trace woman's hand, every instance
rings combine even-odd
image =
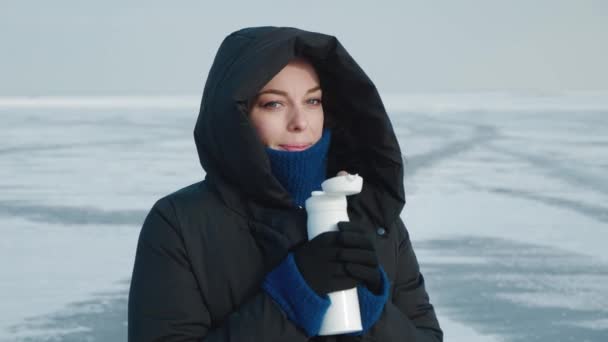
[[[354,250],[350,252],[353,247],[348,244],[348,238],[343,237],[344,233],[337,231],[333,231],[320,234],[311,240],[296,248],[294,252],[294,256],[296,264],[301,274],[310,287],[320,295],[340,290],[350,289],[356,287],[359,281],[346,273],[347,261],[339,256],[353,254]]]
[[[337,224],[340,231],[347,236],[352,246],[357,246],[356,249],[342,251],[341,259],[351,261],[345,265],[345,270],[347,274],[363,283],[370,291],[376,294],[381,293],[383,284],[382,275],[379,269],[379,264],[374,244],[369,229],[358,223],[345,221],[341,221]]]

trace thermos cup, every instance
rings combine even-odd
[[[349,221],[346,196],[360,193],[363,185],[363,180],[360,176],[348,174],[327,179],[321,185],[323,191],[313,191],[311,197],[306,200],[305,205],[308,217],[307,228],[309,240],[322,233],[330,231],[338,231],[337,222],[342,221]],[[328,293],[331,303],[324,318],[318,335],[334,335],[361,331],[362,329],[358,296],[356,288]]]

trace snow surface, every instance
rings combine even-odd
[[[402,215],[410,233],[431,298],[448,341],[608,341],[608,187],[608,96],[604,92],[557,94],[516,94],[508,93],[383,95],[406,161],[406,206]],[[3,295],[0,308],[0,341],[111,341],[126,340],[126,299],[137,239],[144,216],[157,198],[205,177],[198,161],[192,135],[200,98],[193,96],[174,97],[0,98],[0,290]]]

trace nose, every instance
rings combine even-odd
[[[290,114],[290,118],[288,124],[288,130],[297,132],[302,131],[306,129],[308,125],[308,120],[306,112],[302,108],[294,107]]]

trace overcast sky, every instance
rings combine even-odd
[[[298,27],[336,36],[370,76],[381,92],[414,92],[508,90],[525,91],[608,90],[608,1],[573,0],[501,1],[484,0],[474,1],[319,1],[315,0],[295,1],[129,1],[125,0],[83,1],[56,1],[0,0],[0,95],[188,95],[201,93],[209,68],[221,41],[229,33],[243,27],[269,25]]]

